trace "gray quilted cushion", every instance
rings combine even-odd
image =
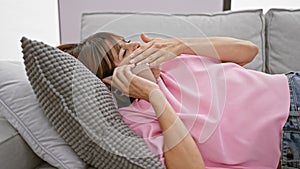
[[[21,41],[23,50],[25,64],[28,77],[33,89],[36,94],[38,99],[48,118],[62,137],[72,148],[82,160],[96,168],[106,168],[110,169],[117,168],[163,168],[157,157],[152,154],[142,139],[132,132],[128,126],[121,120],[111,95],[104,84],[81,63],[71,56],[55,48],[41,42],[33,41],[23,37]]]

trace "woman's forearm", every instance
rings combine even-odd
[[[227,37],[217,37],[195,38],[150,38],[143,34],[141,36],[145,44],[141,45],[141,47],[137,49],[131,54],[129,62],[134,64],[141,63],[148,63],[152,66],[157,66],[164,62],[172,59],[181,54],[189,54],[210,57],[218,59],[223,62],[232,62],[236,63],[240,65],[244,65],[252,61],[257,54],[258,53],[258,49],[256,45],[249,41]]]
[[[159,89],[155,89],[155,91],[150,93],[149,101],[152,105],[156,113],[164,138],[164,151],[165,163],[168,169],[173,169],[177,168],[180,169],[184,168],[195,169],[203,169],[205,168],[203,160],[200,152],[196,144],[186,128],[175,112],[162,93]]]
[[[242,65],[246,64],[253,60],[253,58],[257,55],[258,49],[252,42],[233,38],[225,37],[208,37],[206,38],[192,38],[178,39],[182,42],[181,44],[180,53],[183,54],[195,54],[197,55],[211,57],[216,58],[222,61],[223,62],[233,62]]]

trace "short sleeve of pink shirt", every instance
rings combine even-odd
[[[249,168],[272,169],[276,168],[280,157],[280,152],[281,130],[288,116],[289,110],[289,91],[287,79],[285,75],[271,75],[247,69],[233,63],[219,63],[217,60],[205,57],[192,55],[181,55],[174,59],[162,64],[161,73],[158,79],[158,84],[165,96],[189,131],[197,145],[203,157],[206,167],[210,169],[233,168]],[[130,106],[119,109],[121,116],[131,129],[144,139],[152,152],[158,156],[164,165],[163,146],[163,138],[161,130],[153,109],[149,103],[143,100],[135,100]]]

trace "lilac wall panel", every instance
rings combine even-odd
[[[223,0],[59,0],[60,20],[61,42],[63,43],[78,42],[80,38],[80,21],[82,12],[156,12],[173,14],[176,13],[188,13],[211,12],[217,12],[223,10]]]

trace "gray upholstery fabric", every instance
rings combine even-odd
[[[56,169],[56,168],[46,163],[42,163],[42,164],[38,166],[35,168],[33,169]]]
[[[139,40],[139,33],[144,32],[155,37],[198,37],[221,36],[228,36],[251,41],[259,47],[259,53],[253,61],[244,67],[261,71],[265,71],[265,51],[264,18],[262,10],[245,10],[243,11],[227,12],[207,14],[188,14],[184,15],[180,14],[176,15],[152,13],[83,13],[81,23],[81,38],[82,40],[97,32],[106,31],[122,35],[131,40]]]
[[[275,9],[270,9],[266,14],[266,38],[267,42],[266,49],[267,50],[266,54],[268,59],[267,64],[267,71],[270,73],[285,73],[291,71],[300,71],[300,14],[300,10]]]
[[[41,161],[28,146],[17,131],[11,126],[1,113],[2,108],[0,104],[0,165],[1,163],[0,168],[7,169],[20,169],[20,166],[22,166],[22,169],[31,169],[38,165]]]
[[[22,45],[27,74],[38,99],[48,118],[55,127],[57,131],[79,156],[84,161],[94,167],[111,169],[116,168],[126,168],[130,169],[141,168],[163,168],[157,157],[154,156],[141,138],[136,135],[130,129],[121,119],[112,98],[111,94],[103,83],[82,64],[73,57],[55,48],[43,43],[22,38]]]
[[[0,61],[0,110],[3,115],[9,122],[19,133],[16,132],[6,121],[5,125],[0,121],[0,137],[6,134],[7,138],[6,144],[1,144],[0,149],[1,149],[0,154],[3,153],[3,158],[0,158],[0,161],[6,159],[5,163],[9,163],[12,165],[20,166],[22,162],[31,163],[37,165],[36,160],[41,161],[37,157],[27,146],[22,139],[23,138],[34,152],[41,158],[57,168],[70,169],[77,169],[84,168],[85,165],[64,140],[57,133],[46,117],[38,102],[27,78],[24,64],[21,62],[10,62]],[[18,141],[14,144],[10,143],[14,135]],[[14,155],[19,164],[12,161]],[[21,157],[26,160],[18,159],[16,157]],[[14,148],[18,146],[18,151]],[[7,161],[8,157],[12,159]],[[1,126],[2,123],[5,126]],[[31,166],[32,169],[35,166]]]

